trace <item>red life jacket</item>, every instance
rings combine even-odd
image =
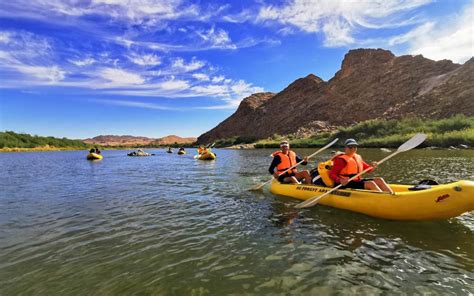
[[[363,171],[363,161],[361,156],[357,154],[355,154],[351,157],[345,154],[341,154],[336,157],[336,158],[340,158],[345,160],[346,164],[346,166],[340,171],[339,176],[350,177],[359,173]],[[354,181],[356,181],[361,178],[359,178]]]

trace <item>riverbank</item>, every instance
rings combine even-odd
[[[281,140],[285,139],[289,140],[293,148],[305,148],[322,147],[335,138],[343,139],[356,138],[360,145],[369,148],[396,148],[406,141],[416,133],[422,132],[427,134],[428,138],[419,148],[442,149],[450,149],[474,147],[474,117],[470,117],[459,115],[447,119],[435,120],[427,120],[419,118],[407,118],[400,120],[372,120],[363,122],[347,128],[342,127],[333,132],[320,133],[306,138],[298,138],[291,135],[287,136],[274,135],[270,138],[251,143],[231,143],[231,147],[238,149],[261,148],[278,148]],[[229,143],[229,140],[218,142],[219,143]],[[342,145],[342,140],[337,144]]]

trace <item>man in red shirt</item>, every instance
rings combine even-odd
[[[334,157],[333,162],[333,166],[329,174],[330,178],[334,180],[337,185],[342,183],[342,188],[364,189],[382,192],[387,192],[393,194],[393,190],[389,186],[382,178],[364,179],[359,177],[349,182],[348,180],[360,172],[369,168],[370,168],[369,173],[373,171],[378,166],[377,162],[372,162],[370,166],[363,160],[361,156],[356,153],[358,144],[354,139],[347,139],[345,142],[344,154],[340,154]]]

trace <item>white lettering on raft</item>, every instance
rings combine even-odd
[[[326,189],[314,187],[304,186],[298,186],[297,185],[296,190],[309,191],[313,192],[324,193],[328,192],[328,190]],[[331,192],[330,194],[342,196],[347,197],[348,197],[352,194],[349,192],[341,192],[336,190],[336,191]]]

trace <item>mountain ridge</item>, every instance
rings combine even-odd
[[[325,81],[313,74],[297,79],[278,93],[269,93],[253,108],[245,108],[256,94],[249,96],[242,101],[236,112],[212,129],[198,137],[198,143],[209,143],[220,139],[237,138],[252,140],[268,138],[275,134],[286,135],[294,134],[298,137],[304,137],[320,132],[332,130],[339,126],[350,126],[360,122],[372,119],[398,119],[408,116],[437,119],[446,118],[455,114],[474,115],[474,58],[461,65],[448,60],[434,61],[419,55],[407,55],[397,56],[388,50],[380,49],[353,49],[345,55],[340,68],[331,79]],[[234,129],[229,123],[235,123]]]

